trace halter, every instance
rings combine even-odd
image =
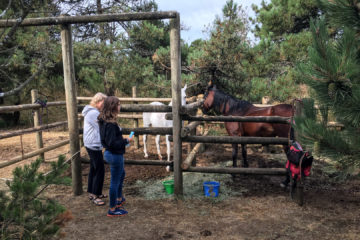
[[[47,99],[41,100],[43,99],[37,98],[34,103],[34,104],[38,104],[42,107],[41,108],[39,115],[39,119],[40,125],[44,124],[42,122],[43,109],[46,108],[47,116],[47,121],[48,119],[48,114],[47,103]],[[34,111],[32,111],[33,116],[34,115]]]

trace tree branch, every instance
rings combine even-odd
[[[0,92],[0,97],[4,97],[14,95],[21,91],[24,87],[36,78],[41,72],[44,68],[45,64],[42,60],[40,64],[40,65],[37,71],[25,81],[17,87],[9,91],[5,92]]]
[[[10,0],[7,7],[6,8],[0,15],[0,19],[1,18],[5,15],[7,11],[10,7],[12,2],[12,0]]]

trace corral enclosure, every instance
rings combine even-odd
[[[185,145],[177,144],[174,152],[176,176],[165,172],[164,167],[150,167],[130,166],[126,167],[127,174],[125,192],[127,200],[126,207],[130,212],[128,216],[114,221],[105,217],[106,207],[96,207],[88,201],[86,194],[76,197],[71,194],[71,189],[67,187],[53,187],[48,196],[57,199],[71,211],[73,218],[66,223],[59,238],[68,239],[84,239],[92,237],[101,238],[118,236],[122,239],[231,239],[302,239],[306,233],[310,238],[319,239],[356,239],[360,236],[357,224],[359,218],[357,211],[359,204],[357,200],[359,196],[358,182],[350,182],[346,184],[333,184],[327,179],[323,177],[321,169],[326,163],[319,163],[308,183],[306,191],[306,203],[304,207],[300,207],[289,200],[288,193],[279,188],[280,177],[256,176],[241,176],[234,179],[228,175],[221,175],[197,173],[189,173],[179,176],[181,155],[186,154]],[[198,157],[198,163],[205,166],[213,164],[227,165],[227,160],[231,158],[231,152],[227,145],[208,145],[208,150]],[[281,168],[284,164],[284,157],[281,153],[272,158],[270,154],[258,153],[258,148],[253,148],[249,159],[251,167],[257,167],[268,168],[272,167]],[[184,183],[184,197],[176,199],[164,193],[161,182],[170,177],[180,184]],[[202,191],[202,182],[209,179],[221,181],[220,197],[216,199],[209,199],[204,197]],[[81,175],[82,189],[75,189],[74,193],[78,194],[85,190],[87,169],[85,164],[77,169]],[[72,141],[77,138],[76,116],[70,116],[69,121],[70,136]],[[126,157],[130,159],[143,159],[141,150],[130,148]],[[180,86],[179,71],[175,70],[173,80],[173,95],[177,93]],[[70,114],[74,115],[75,111],[69,102],[74,102],[75,97],[70,85],[70,94],[67,99]],[[11,152],[19,153],[13,144],[9,146],[10,141],[6,141],[3,146]],[[179,124],[179,106],[175,104],[174,117]],[[64,69],[71,84],[71,64],[63,64],[68,65],[68,69]],[[62,149],[61,153],[70,152],[73,156],[76,150],[72,144],[70,149]],[[174,142],[181,142],[178,131],[174,136]],[[109,174],[106,175],[105,192],[109,186]],[[65,24],[64,28],[69,32],[69,26]],[[180,193],[179,186],[176,191]],[[72,176],[76,178],[80,175]]]
[[[106,216],[107,206],[97,207],[89,201],[86,194],[77,197],[73,196],[71,187],[53,186],[47,194],[66,206],[71,213],[72,219],[66,222],[58,239],[71,239],[104,238],[118,236],[118,239],[290,239],[303,239],[305,233],[310,239],[358,239],[360,232],[358,227],[359,217],[358,210],[360,206],[359,199],[360,195],[359,182],[355,180],[343,183],[335,183],[324,174],[322,170],[326,165],[325,161],[317,159],[311,176],[306,183],[304,207],[300,207],[289,199],[289,191],[284,191],[278,186],[283,177],[273,176],[241,176],[235,179],[230,175],[191,173],[184,173],[184,199],[175,200],[173,196],[165,193],[161,182],[172,177],[172,173],[167,173],[164,166],[146,166],[126,165],[126,174],[124,190],[127,201],[125,207],[130,212],[127,216],[117,219],[110,219]],[[207,144],[205,152],[197,157],[198,165],[203,166],[222,166],[231,165],[231,144]],[[249,147],[249,159],[250,167],[282,167],[285,162],[285,155],[276,147],[272,149],[273,153],[263,153],[260,146]],[[221,184],[219,197],[214,199],[204,197],[201,184],[206,180],[217,180]],[[3,157],[10,157],[19,154],[18,137],[0,141]],[[56,132],[44,132],[45,144],[67,137],[67,132],[58,131]],[[136,150],[132,145],[124,157],[128,159],[143,159],[142,147]],[[82,173],[83,188],[86,192],[88,165],[83,163]],[[35,147],[34,140],[35,134],[30,134],[23,138],[24,145]],[[68,146],[45,154],[51,158],[69,151]],[[104,193],[108,193],[110,173],[107,164]],[[157,157],[152,136],[149,140],[151,158]],[[9,177],[13,165],[1,170],[0,175]],[[224,133],[221,126],[215,126],[219,133]],[[185,158],[187,150],[185,145],[182,153]],[[165,143],[162,138],[162,149],[165,153]],[[86,151],[82,150],[82,155],[86,155]]]
[[[327,177],[322,170],[327,165],[325,161],[317,159],[311,176],[305,186],[305,203],[302,208],[290,199],[289,192],[280,188],[279,183],[283,177],[277,176],[239,176],[235,178],[228,174],[183,173],[184,197],[176,200],[173,195],[167,195],[161,182],[173,178],[173,174],[166,172],[164,166],[148,166],[126,165],[126,174],[124,191],[127,201],[125,207],[130,212],[128,216],[115,220],[106,217],[107,206],[97,207],[89,201],[86,194],[74,197],[71,187],[54,186],[45,194],[60,201],[71,213],[56,239],[85,239],[93,237],[100,238],[114,237],[114,235],[121,235],[120,239],[290,239],[302,239],[305,233],[313,239],[357,239],[360,235],[357,227],[360,190],[358,181],[351,181],[344,183],[336,183]],[[249,162],[251,168],[283,168],[286,160],[280,146],[274,146],[271,153],[263,152],[261,145],[249,145]],[[206,150],[197,156],[197,166],[231,167],[231,144],[206,144]],[[9,159],[22,153],[19,136],[0,140],[2,152],[1,159]],[[57,131],[43,130],[44,146],[68,139],[68,132],[61,127]],[[221,182],[219,198],[205,198],[202,188],[203,181],[214,180]],[[67,158],[71,156],[69,147],[66,145],[44,154],[47,161],[54,161],[59,154],[66,154]],[[140,135],[140,149],[130,146],[124,158],[131,160],[143,159],[142,140]],[[25,153],[36,149],[35,133],[23,135],[22,139]],[[1,178],[10,178],[12,168],[27,163],[35,159],[32,158],[0,170]],[[212,135],[226,135],[223,124],[209,125]],[[86,192],[88,164],[82,164],[82,181],[83,191]],[[150,159],[157,159],[153,135],[148,142],[150,149]],[[104,193],[108,193],[110,174],[107,165]],[[182,148],[182,159],[186,158],[188,151],[186,142]],[[132,121],[122,120],[121,127],[132,127]],[[86,150],[81,147],[81,156],[86,157]],[[164,137],[162,137],[162,152],[165,153]],[[43,172],[50,164],[43,163]],[[2,187],[5,181],[1,181]]]

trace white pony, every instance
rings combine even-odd
[[[165,117],[166,113],[148,112],[144,112],[143,115],[143,126],[146,127],[173,127],[173,121],[171,120],[166,120]],[[186,105],[186,95],[185,90],[186,92],[187,85],[185,85],[181,90],[181,104],[182,106]],[[155,141],[156,143],[157,151],[159,159],[162,160],[162,156],[161,154],[159,142],[160,142],[160,135],[156,135]],[[170,156],[171,150],[170,146],[169,135],[166,135],[167,155],[167,160],[170,161]],[[147,139],[147,135],[143,135],[144,152],[145,158],[148,158],[146,143]],[[152,102],[151,105],[164,105],[163,103],[157,102]],[[169,106],[171,106],[173,102],[170,102]]]

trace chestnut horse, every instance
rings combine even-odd
[[[240,100],[228,95],[220,90],[215,87],[217,86],[210,86],[205,94],[202,109],[205,115],[212,108],[216,114],[228,116],[230,115],[235,116],[272,116],[291,117],[293,114],[293,107],[289,104],[281,104],[268,107],[257,107],[245,100]],[[268,137],[289,137],[290,131],[290,124],[269,123],[247,122],[225,122],[225,126],[228,134],[231,136],[245,136]],[[237,168],[237,162],[238,144],[232,144],[232,154],[233,166]],[[242,146],[243,167],[248,167],[246,144],[241,144]],[[284,145],[284,151],[287,152],[288,145]]]

